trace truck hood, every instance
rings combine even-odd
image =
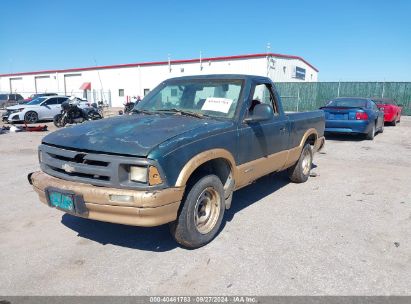
[[[150,115],[140,114],[133,115],[121,116],[91,122],[87,122],[80,125],[65,128],[54,132],[43,138],[42,143],[70,149],[89,151],[94,151],[103,153],[128,155],[146,157],[153,148],[165,141],[172,138],[195,129],[199,129],[206,131],[208,127],[220,124],[227,124],[227,122],[211,119],[203,119],[179,115],[159,114]]]

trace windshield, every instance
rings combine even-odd
[[[36,98],[27,103],[27,105],[37,105],[41,103],[47,99],[48,98],[43,97],[39,97],[37,98]]]
[[[327,107],[355,107],[366,108],[367,104],[367,100],[363,99],[358,99],[344,98],[342,99],[335,99],[330,101],[326,106]]]
[[[218,79],[216,80],[182,80],[167,82],[161,85],[135,106],[135,110],[154,112],[167,112],[168,109],[173,113],[179,111],[193,113],[200,115],[225,118],[232,118],[235,113],[243,82],[242,80],[234,80]]]
[[[374,102],[379,105],[384,105],[395,104],[395,101],[391,100],[375,99],[373,99]]]

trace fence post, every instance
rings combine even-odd
[[[337,97],[340,97],[340,82],[339,80],[338,84]]]
[[[384,98],[385,88],[385,80],[382,85],[383,85],[382,90],[382,98]]]
[[[300,89],[298,86],[297,97],[297,113],[299,111],[299,107],[300,97]]]

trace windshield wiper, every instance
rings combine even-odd
[[[154,113],[150,111],[139,109],[132,109],[131,112],[133,113],[144,114],[153,115]]]
[[[159,109],[155,111],[162,112],[171,112],[183,115],[190,116],[198,118],[204,118],[206,115],[198,113],[187,111],[180,110],[175,108],[172,108],[168,109]]]

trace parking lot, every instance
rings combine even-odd
[[[372,141],[340,136],[328,138],[325,149],[315,156],[313,175],[305,184],[291,184],[283,173],[264,177],[257,182],[235,193],[232,208],[226,212],[224,227],[213,242],[199,249],[187,250],[178,246],[169,234],[167,225],[153,228],[131,227],[77,218],[42,205],[26,179],[27,173],[38,170],[37,147],[45,133],[13,133],[0,135],[0,295],[272,295],[407,295],[411,287],[411,117],[404,117],[397,127],[388,127]],[[50,130],[55,128],[49,122]]]

